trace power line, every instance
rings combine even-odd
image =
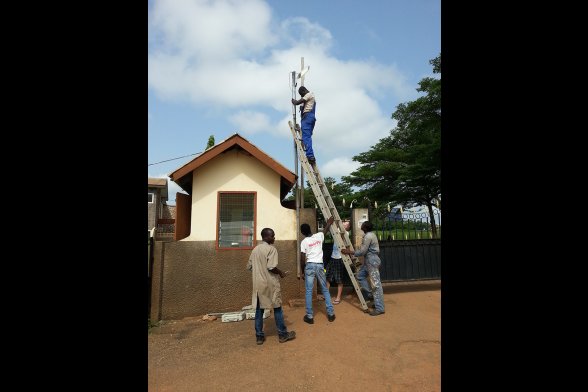
[[[190,156],[197,155],[197,154],[201,154],[203,152],[199,152],[197,153],[191,154],[176,158],[174,158],[158,162],[150,164],[147,165],[149,166],[154,165],[166,162],[183,158]]]

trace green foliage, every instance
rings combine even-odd
[[[350,211],[349,206],[351,201],[356,197],[350,184],[344,183],[336,183],[335,179],[331,177],[326,177],[324,180],[339,215],[342,220],[349,219],[350,217]],[[304,208],[317,208],[317,220],[324,221],[324,218],[315,197],[309,182],[307,180],[304,189]],[[297,186],[294,186],[292,194],[286,198],[287,201],[294,200]],[[343,199],[345,199],[345,206],[343,206]]]
[[[148,331],[149,331],[154,327],[155,327],[159,326],[159,322],[153,323],[152,324],[151,319],[148,319]]]
[[[207,150],[215,145],[215,140],[214,135],[210,135],[208,140],[207,145],[205,150]]]
[[[367,151],[354,156],[353,160],[361,164],[359,168],[348,176],[341,177],[343,181],[352,186],[360,187],[361,192],[373,200],[380,200],[406,206],[425,205],[431,208],[441,193],[441,79],[427,77],[420,81],[417,90],[426,94],[413,101],[399,104],[391,117],[397,121],[397,126],[391,131],[389,136],[382,139]],[[430,62],[434,73],[441,73],[441,54]]]

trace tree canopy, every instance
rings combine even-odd
[[[432,206],[441,193],[441,78],[426,77],[420,81],[417,91],[425,94],[413,101],[399,104],[391,117],[397,121],[396,127],[391,131],[389,136],[382,139],[367,151],[354,156],[353,160],[361,164],[359,168],[348,176],[342,177],[343,181],[352,186],[360,187],[362,194],[368,195],[371,200],[379,200],[407,206],[420,205],[427,205],[432,212]],[[441,54],[430,62],[436,75],[441,73]]]

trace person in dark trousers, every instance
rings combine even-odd
[[[361,225],[361,229],[365,234],[363,238],[361,247],[354,252],[346,248],[340,250],[341,253],[357,257],[364,256],[364,262],[361,266],[357,274],[357,280],[361,287],[368,294],[368,298],[373,295],[374,305],[375,309],[370,312],[370,316],[376,316],[385,313],[383,297],[383,290],[380,278],[379,269],[381,262],[379,255],[379,245],[377,237],[372,231],[373,227],[372,222],[366,221]],[[368,276],[371,280],[374,288],[372,291],[367,280]]]
[[[273,245],[275,241],[275,234],[272,228],[264,228],[261,232],[263,241],[253,249],[248,261],[246,268],[252,272],[252,281],[253,285],[252,300],[252,305],[256,308],[255,319],[256,344],[261,345],[265,340],[265,335],[263,329],[263,317],[264,309],[273,308],[275,321],[279,337],[279,342],[283,343],[288,341],[294,339],[296,335],[295,331],[288,332],[284,322],[282,306],[281,289],[279,278],[283,278],[287,275],[278,268],[278,251]]]
[[[315,165],[316,161],[312,145],[312,136],[316,121],[315,111],[316,113],[316,101],[313,93],[309,91],[306,87],[302,86],[298,90],[301,97],[299,100],[291,99],[292,104],[297,105],[304,104],[300,107],[301,117],[301,122],[302,142],[305,147],[306,155],[310,164]]]
[[[301,232],[305,237],[301,242],[300,266],[303,272],[302,277],[305,281],[305,295],[306,313],[303,319],[306,323],[313,324],[314,322],[312,299],[312,293],[314,285],[314,278],[316,277],[318,282],[317,289],[320,287],[325,300],[328,321],[331,322],[335,320],[334,308],[331,302],[331,298],[326,283],[326,279],[323,261],[323,252],[322,247],[324,240],[324,236],[328,231],[330,226],[333,222],[334,218],[330,216],[323,231],[312,235],[310,227],[307,223],[303,223],[300,227]]]
[[[337,295],[333,302],[336,305],[340,303],[342,294],[343,287],[342,272],[342,257],[338,247],[336,243],[333,243],[332,253],[326,267],[327,290],[329,290],[331,281],[337,284]]]

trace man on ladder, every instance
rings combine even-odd
[[[301,97],[299,100],[291,99],[293,105],[305,104],[300,108],[301,114],[301,120],[302,140],[309,163],[314,167],[316,163],[312,146],[312,136],[316,121],[315,113],[316,109],[316,101],[313,93],[309,91],[306,87],[302,86],[297,90]]]

